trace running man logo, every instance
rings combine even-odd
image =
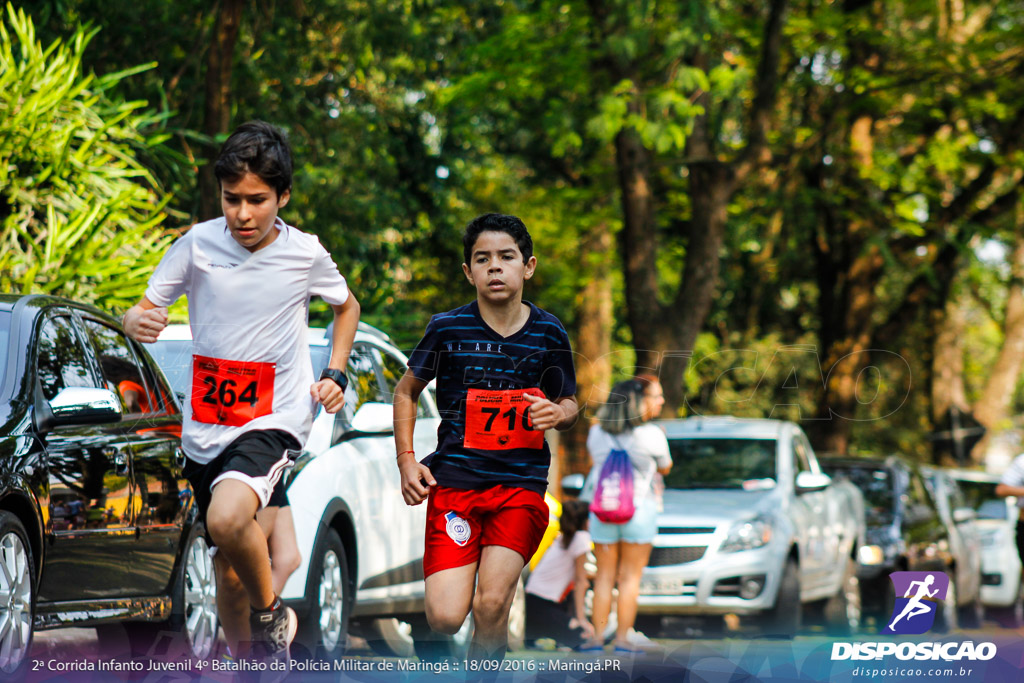
[[[889,577],[894,586],[896,598],[895,605],[887,626],[882,630],[882,634],[923,634],[933,626],[940,600],[945,600],[949,587],[949,577],[943,572],[907,572],[892,572]]]

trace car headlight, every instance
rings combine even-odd
[[[734,552],[753,549],[765,546],[772,538],[772,527],[771,520],[765,517],[758,517],[751,520],[742,521],[735,524],[729,531],[725,540],[720,547],[720,552]]]
[[[883,563],[885,559],[885,553],[882,547],[878,545],[865,545],[858,548],[858,560],[860,564],[866,566],[879,565]]]

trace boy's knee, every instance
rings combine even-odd
[[[433,608],[427,604],[426,613],[427,620],[431,629],[437,632],[449,635],[453,635],[461,629],[469,613],[447,607]]]
[[[207,513],[206,522],[207,531],[216,546],[228,544],[234,539],[239,537],[249,520],[242,519],[237,513],[225,507],[211,507]]]
[[[474,600],[473,609],[477,622],[490,623],[506,618],[510,607],[511,599],[500,592],[478,590]]]

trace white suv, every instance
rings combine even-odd
[[[320,657],[339,658],[344,652],[350,619],[356,623],[373,648],[385,654],[407,654],[404,648],[442,638],[429,632],[424,616],[423,549],[426,505],[408,507],[402,498],[394,447],[391,404],[395,386],[405,370],[406,357],[390,343],[387,334],[360,322],[347,372],[349,380],[344,409],[334,416],[319,409],[304,451],[288,477],[288,496],[293,512],[301,563],[285,585],[281,596],[300,616],[298,642]],[[179,394],[187,396],[191,338],[188,325],[170,325],[149,349]],[[430,391],[424,391],[420,399],[414,446],[422,457],[435,450],[439,416]],[[323,329],[309,329],[311,355],[316,377],[329,360],[329,339]]]

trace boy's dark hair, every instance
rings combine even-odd
[[[533,254],[533,248],[532,239],[523,221],[516,216],[493,213],[489,213],[478,216],[467,225],[463,237],[464,263],[471,264],[472,251],[480,234],[488,231],[503,232],[511,236],[516,243],[522,255],[524,263],[528,262]]]
[[[576,499],[569,499],[563,503],[561,515],[559,520],[562,537],[561,541],[564,549],[568,549],[571,544],[576,532],[585,527],[588,521],[589,509],[589,503]]]
[[[255,120],[239,125],[222,146],[215,163],[214,172],[219,183],[238,180],[248,172],[253,173],[276,191],[278,197],[291,188],[293,167],[290,149],[286,136],[279,128],[263,121]]]

